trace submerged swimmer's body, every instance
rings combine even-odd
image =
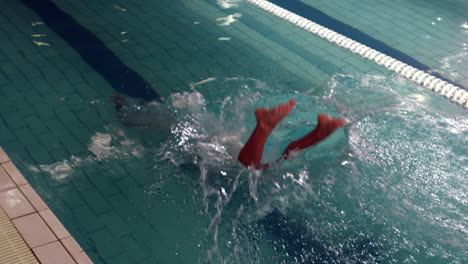
[[[267,139],[277,125],[291,112],[297,100],[293,99],[286,103],[277,106],[271,109],[260,108],[255,111],[257,124],[249,139],[241,150],[238,157],[238,161],[246,167],[251,167],[257,169],[269,168],[274,164],[270,163],[261,163],[262,156],[265,144]],[[116,94],[113,98],[116,109],[123,124],[133,127],[142,127],[148,129],[155,126],[159,130],[169,129],[172,119],[167,113],[155,113],[150,111],[144,112],[139,111],[135,112],[124,111],[127,101],[121,94]],[[290,143],[279,158],[275,163],[287,159],[292,152],[304,149],[324,140],[344,124],[344,119],[334,119],[321,113],[318,117],[318,124],[316,128],[303,137]]]
[[[238,158],[240,163],[247,167],[252,167],[256,169],[268,168],[273,165],[269,163],[263,164],[261,162],[262,155],[267,138],[278,124],[291,112],[295,104],[295,99],[293,99],[288,102],[271,109],[260,108],[255,111],[255,113],[257,124],[250,137],[240,152]],[[315,129],[303,137],[290,143],[281,156],[276,162],[287,159],[291,152],[304,149],[324,140],[329,136],[337,129],[344,125],[344,119],[334,119],[321,113],[318,117],[318,124]]]

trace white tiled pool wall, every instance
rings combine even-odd
[[[80,264],[91,263],[91,261],[78,244],[39,196],[34,190],[8,157],[0,146],[0,205],[28,245],[32,250],[40,262],[44,264],[67,263],[71,264],[76,263]]]
[[[107,182],[98,182],[97,177],[85,177],[100,170],[83,171],[78,168],[75,173],[83,176],[70,179],[52,179],[45,173],[28,173],[28,169],[63,161],[86,153],[92,135],[97,131],[103,131],[105,120],[113,109],[110,103],[106,103],[114,90],[92,69],[57,35],[41,23],[41,19],[30,10],[14,0],[6,0],[8,6],[0,11],[0,33],[9,39],[0,43],[0,94],[12,95],[0,105],[0,132],[2,136],[0,144],[10,153],[14,153],[15,163],[33,186],[42,186],[36,190],[68,227],[84,249],[98,264],[99,256],[107,261],[115,260],[126,261],[124,245],[133,244],[133,250],[141,251],[141,260],[151,253],[147,247],[145,237],[151,234],[151,223],[142,221],[129,223],[130,217],[136,214],[132,204],[139,202],[128,196],[127,189],[140,188],[145,183],[127,171],[127,163],[120,166],[122,178]],[[212,76],[222,76],[224,72],[231,72],[233,76],[254,77],[272,84],[305,87],[328,81],[332,72],[389,75],[388,71],[318,38],[310,37],[301,30],[272,15],[240,2],[238,7],[223,10],[213,1],[159,1],[161,5],[167,4],[167,9],[146,5],[144,1],[111,5],[106,1],[80,1],[57,1],[58,5],[101,39],[117,56],[151,83],[162,96],[167,96],[173,91],[189,91],[189,82],[196,82]],[[228,26],[216,26],[218,19],[237,12],[244,14],[240,20]],[[272,40],[279,35],[299,48],[292,50]],[[264,23],[267,27],[256,30],[242,19]],[[187,28],[186,32],[176,32],[171,29],[174,24],[183,25]],[[206,69],[198,61],[208,61],[212,67]],[[123,232],[130,224],[133,235]],[[329,63],[320,64],[312,58],[322,59]],[[48,87],[53,87],[55,94],[48,93]],[[169,21],[165,25],[157,21]],[[160,16],[161,20],[156,21],[155,16]]]

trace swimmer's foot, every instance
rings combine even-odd
[[[318,117],[318,124],[316,128],[317,132],[315,133],[318,133],[320,138],[324,139],[331,135],[334,131],[342,126],[343,126],[345,121],[342,119],[333,119],[329,116],[324,114],[320,114]]]
[[[257,126],[258,126],[268,132],[271,132],[276,126],[278,124],[291,112],[297,100],[293,99],[288,102],[271,109],[260,108],[255,111],[255,115],[257,120]]]
[[[126,103],[126,98],[122,95],[119,93],[115,93],[112,98],[112,99],[114,103],[115,109],[120,112]]]
[[[318,124],[316,128],[308,134],[302,138],[298,140],[292,142],[286,149],[283,154],[283,157],[286,158],[291,151],[303,149],[318,143],[324,140],[328,137],[335,131],[339,128],[343,126],[345,121],[342,119],[333,119],[329,116],[324,114],[319,114],[317,120],[318,118]]]
[[[267,139],[278,123],[282,120],[290,113],[294,106],[296,101],[293,99],[288,102],[271,109],[260,108],[255,111],[257,121],[257,125],[246,143],[239,153],[238,159],[240,163],[247,167],[253,167],[257,169],[261,168],[265,168],[269,166],[268,164],[261,164],[262,153]]]

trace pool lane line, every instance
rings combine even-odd
[[[128,96],[139,98],[149,101],[161,101],[160,95],[152,89],[149,83],[141,76],[122,62],[109,48],[90,31],[61,9],[54,3],[50,0],[22,0],[22,3],[31,9],[42,18],[44,23],[67,42],[83,59],[86,63],[98,73],[117,91]]]
[[[289,11],[308,19],[313,19],[314,22],[323,26],[340,34],[345,35],[349,38],[358,41],[362,44],[374,49],[393,58],[398,60],[425,72],[431,72],[432,75],[447,82],[460,87],[467,91],[467,88],[448,79],[436,72],[433,72],[434,69],[428,66],[407,54],[390,46],[383,42],[367,34],[352,26],[334,18],[319,10],[299,0],[269,0],[270,2],[288,10]]]
[[[351,39],[333,30],[329,29],[301,16],[265,0],[243,0],[249,3],[275,15],[291,23],[324,39],[376,63],[422,86],[448,98],[448,99],[465,107],[468,108],[468,92],[460,85],[454,84],[434,74],[429,74],[419,69],[397,59],[391,57],[385,54]]]

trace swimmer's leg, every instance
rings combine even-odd
[[[333,119],[329,116],[321,113],[318,117],[318,124],[316,128],[304,137],[289,144],[285,151],[284,151],[281,159],[287,159],[291,151],[300,150],[311,146],[324,140],[329,136],[336,130],[345,124],[343,119]]]
[[[122,110],[124,106],[127,102],[126,98],[122,95],[119,93],[115,93],[112,98],[112,99],[114,103],[115,108],[118,112]]]
[[[260,164],[265,143],[268,137],[279,122],[285,118],[290,113],[294,106],[296,101],[293,99],[288,102],[271,109],[260,108],[255,111],[257,122],[255,129],[246,144],[240,152],[238,159],[240,163],[247,167],[262,168],[269,167],[269,165],[264,165]]]

